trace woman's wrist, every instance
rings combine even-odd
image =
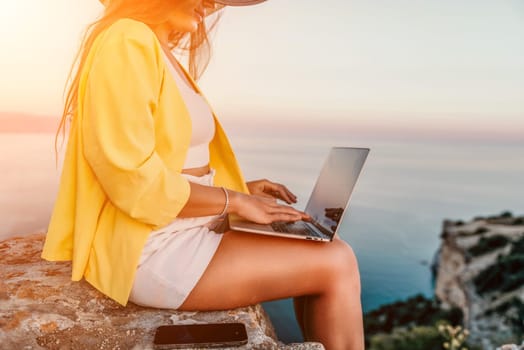
[[[228,193],[229,200],[228,207],[226,211],[226,213],[238,213],[239,203],[243,194],[239,192],[231,190],[226,190]]]
[[[223,192],[225,197],[225,201],[224,206],[221,213],[220,212],[219,216],[222,216],[228,213],[229,205],[230,201],[229,198],[229,194],[228,190],[224,187],[221,187],[221,188]]]

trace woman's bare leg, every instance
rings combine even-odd
[[[301,330],[303,336],[305,336],[305,330],[304,313],[304,309],[306,301],[307,296],[301,296],[293,298],[295,316],[298,324]]]
[[[303,326],[306,340],[321,341],[327,349],[364,349],[362,315],[360,300],[360,281],[357,262],[352,249],[339,238],[330,243],[323,243],[256,235],[239,232],[227,232],[218,249],[201,279],[180,308],[182,310],[213,310],[228,309],[288,297],[305,297],[297,303],[303,304]]]

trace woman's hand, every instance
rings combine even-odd
[[[261,224],[268,224],[277,221],[292,221],[305,220],[309,219],[309,216],[303,212],[295,209],[290,206],[278,204],[275,198],[266,195],[266,196],[251,195],[230,191],[231,198],[230,211],[248,220]]]
[[[280,199],[284,201],[289,204],[297,202],[296,197],[293,193],[288,190],[284,185],[272,182],[263,178],[262,180],[251,181],[246,183],[247,186],[251,194],[254,195],[270,198]]]

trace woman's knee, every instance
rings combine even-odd
[[[345,285],[350,284],[359,289],[360,289],[360,278],[357,258],[351,246],[341,239],[335,239],[331,243],[327,243],[330,245],[326,252],[326,258],[324,268],[326,271],[324,272],[327,279],[327,283],[334,285]]]

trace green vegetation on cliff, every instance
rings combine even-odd
[[[409,329],[403,328],[397,328],[389,334],[381,333],[372,337],[368,346],[366,347],[372,350],[441,350],[445,339],[442,335],[440,335],[436,327],[422,326],[417,326]]]
[[[404,301],[400,301],[383,306],[366,314],[364,318],[364,322],[366,334],[373,334],[383,332],[390,332],[396,327],[402,327],[420,325],[433,326],[438,320],[447,320],[450,324],[455,325],[461,324],[463,316],[461,310],[457,308],[452,309],[448,311],[441,309],[439,303],[433,299],[429,299],[419,294]]]
[[[518,339],[524,338],[524,331],[523,327],[524,323],[524,303],[517,297],[515,297],[510,300],[503,303],[494,308],[487,311],[485,313],[488,317],[494,313],[505,319],[505,320],[512,328],[514,333]]]
[[[522,238],[512,243],[512,247],[510,253],[506,255],[499,255],[496,262],[492,265],[483,270],[475,277],[473,281],[475,285],[477,293],[482,294],[495,291],[508,292],[516,289],[524,285],[524,236]]]
[[[468,249],[468,253],[474,256],[479,256],[487,253],[499,248],[506,246],[512,240],[503,235],[495,235],[490,237],[481,237],[478,243],[474,246]]]
[[[524,216],[515,217],[510,211],[505,211],[500,214],[486,217],[480,216],[475,217],[472,221],[481,221],[479,220],[485,221],[488,223],[494,224],[517,225],[523,225],[524,223]]]
[[[446,310],[441,309],[439,304],[436,300],[426,298],[422,295],[417,295],[405,301],[401,301],[386,305],[379,308],[364,315],[364,323],[367,348],[373,350],[408,350],[424,349],[429,350],[436,349],[440,350],[445,339],[437,330],[436,325],[440,322],[444,321],[449,324],[458,325],[462,324],[463,316],[461,310],[457,308]]]

